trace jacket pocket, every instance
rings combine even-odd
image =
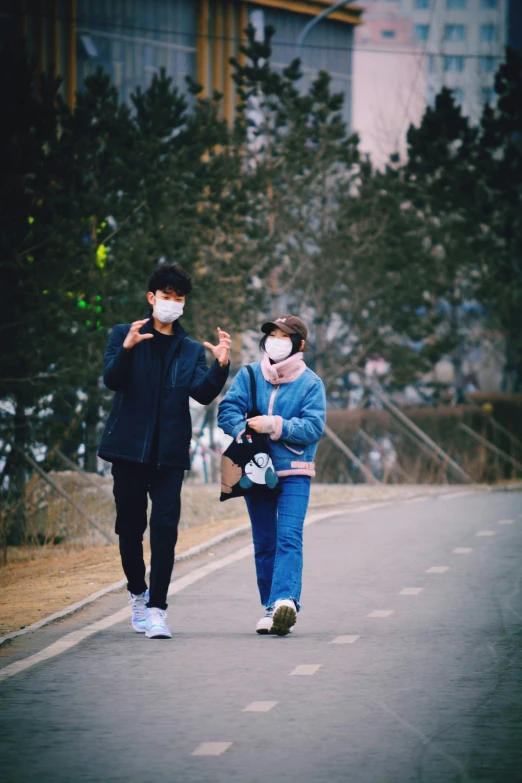
[[[114,407],[112,412],[111,410],[111,415],[115,415],[114,416],[113,420],[108,422],[107,437],[111,435],[113,432],[120,416],[122,403],[122,397],[120,393],[114,401]]]
[[[287,443],[283,441],[283,445],[286,446],[284,447],[294,454],[300,456],[304,454],[305,450],[306,449],[301,449],[301,450],[290,447]]]

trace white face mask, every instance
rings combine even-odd
[[[288,357],[292,351],[293,346],[291,340],[281,339],[283,338],[268,337],[265,344],[265,350],[269,357],[271,359],[276,363],[288,358]]]
[[[163,324],[168,324],[173,322],[179,318],[182,315],[184,307],[184,303],[176,301],[158,299],[155,297],[154,313],[158,320]]]

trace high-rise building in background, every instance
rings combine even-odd
[[[371,154],[377,165],[382,165],[394,151],[404,156],[408,124],[419,122],[426,105],[432,104],[437,93],[445,86],[452,89],[456,100],[473,123],[478,122],[485,102],[494,102],[494,75],[504,55],[509,33],[509,13],[508,0],[379,0],[362,0],[365,24],[356,30],[354,64],[354,129],[360,133],[362,150]]]

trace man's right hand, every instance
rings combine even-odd
[[[143,341],[154,337],[154,335],[150,333],[143,334],[139,331],[144,324],[148,322],[150,318],[144,319],[133,322],[123,344],[123,348],[130,351],[134,346]]]

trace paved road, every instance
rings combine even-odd
[[[124,604],[124,594],[111,595],[72,618],[12,642],[1,651],[0,667],[10,666],[46,649],[59,653],[20,672],[0,682],[0,776],[4,783],[228,783],[378,783],[449,782],[522,783],[522,494],[502,492],[469,494],[376,505],[327,517],[307,528],[304,607],[294,634],[287,638],[259,637],[252,631],[259,616],[251,558],[244,538],[177,570],[169,617],[175,636],[171,642],[147,640],[131,632],[127,619],[78,641],[86,627],[114,613]]]

